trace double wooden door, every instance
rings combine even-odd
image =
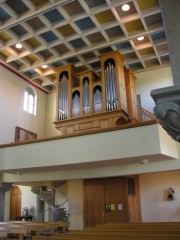
[[[113,223],[124,222],[136,221],[141,221],[140,216],[139,190],[138,185],[137,178],[129,178],[134,180],[133,185],[133,192],[132,187],[131,181],[126,177],[119,177],[117,178],[96,179],[84,180],[84,215],[85,219],[84,220],[85,226],[95,226],[99,224]]]
[[[103,179],[84,180],[84,206],[85,226],[95,226],[98,224],[103,224],[113,222],[128,222],[128,207],[127,194],[125,194],[126,190],[126,179],[122,177],[121,178]]]

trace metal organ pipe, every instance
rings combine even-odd
[[[116,70],[113,64],[111,67],[112,84],[113,92],[113,102],[114,108],[113,109],[117,110],[118,108],[118,102],[117,91],[116,80],[116,76],[115,72],[116,74]]]
[[[101,91],[97,88],[94,93],[94,112],[100,112],[102,109],[102,95]]]
[[[65,83],[65,95],[64,100],[65,104],[64,102],[65,110],[65,117],[67,120],[68,116],[68,82],[66,78]]]
[[[111,107],[109,105],[110,101],[108,89],[108,76],[107,78],[108,72],[107,74],[107,69],[105,69],[105,86],[106,100],[106,110],[109,111],[109,107]]]
[[[59,87],[59,91],[58,104],[59,104],[58,109],[58,119],[61,120],[62,111],[61,104],[62,91],[61,84],[61,79],[60,82]]]
[[[106,110],[109,111],[113,110],[117,110],[118,106],[117,92],[116,83],[115,67],[110,61],[107,66],[105,68],[105,84],[106,102]]]
[[[113,67],[115,66],[109,64],[110,73],[111,85],[112,96],[111,103],[111,109],[114,110],[115,109],[114,106],[115,92],[113,78],[113,69],[114,71]]]
[[[111,69],[111,63],[109,63],[108,68],[108,73],[109,81],[109,85],[110,99],[110,110],[113,110],[113,88],[112,84]]]
[[[68,115],[68,79],[66,75],[67,74],[63,74],[60,80],[59,93],[59,111],[58,116],[59,120],[62,120],[67,119]]]
[[[89,83],[88,79],[84,79],[83,88],[83,108],[85,115],[87,112],[88,114],[90,109],[89,105],[90,107],[89,98]]]
[[[80,96],[78,94],[80,93],[77,91],[75,91],[73,95],[74,95],[73,98],[72,106],[73,104],[72,109],[72,115],[75,116],[79,115],[80,113]]]

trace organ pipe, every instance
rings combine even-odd
[[[101,89],[96,88],[94,92],[94,112],[100,112],[102,109],[102,94],[100,90]]]
[[[67,74],[63,73],[65,74],[60,75],[59,93],[59,101],[58,116],[59,120],[63,120],[67,119],[68,115],[68,79]]]
[[[83,109],[85,114],[90,112],[90,107],[89,92],[89,82],[87,78],[85,78],[83,84]]]
[[[75,96],[73,96],[72,105],[72,116],[76,116],[80,114],[80,99],[79,92],[77,91],[75,91],[73,95]]]
[[[105,85],[106,103],[106,109],[107,111],[116,110],[118,109],[118,100],[117,96],[116,79],[116,69],[114,65],[109,61],[105,68]]]

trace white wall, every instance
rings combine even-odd
[[[142,216],[142,222],[171,222],[180,221],[180,189],[179,185],[180,181],[180,170],[173,171],[154,173],[149,173],[140,175],[140,196]],[[172,187],[175,191],[175,201],[167,201],[167,188]]]
[[[150,94],[151,91],[157,89],[171,86],[173,85],[173,81],[171,69],[170,67],[165,67],[161,68],[139,73],[136,74],[137,81],[136,79],[136,94],[139,95],[140,95],[141,101],[141,107],[153,113],[153,109],[155,105],[153,100]]]
[[[0,111],[1,115],[0,122],[0,144],[14,142],[15,134],[15,126],[21,127],[38,134],[38,138],[44,137],[45,130],[46,112],[46,100],[47,94],[35,87],[31,85],[26,81],[2,66],[0,66]],[[37,95],[37,112],[36,116],[23,111],[23,107],[24,93],[28,86],[33,88]]]
[[[23,210],[23,208],[27,207],[29,209],[33,206],[36,213],[36,203],[37,195],[35,193],[31,192],[31,187],[27,186],[17,186],[20,188],[22,196],[21,206],[21,210]],[[34,218],[33,220],[35,220]]]
[[[61,135],[61,132],[55,128],[55,126],[53,122],[55,122],[56,118],[56,94],[55,92],[53,93],[48,94],[47,99],[47,113],[46,130],[46,137],[58,136]]]
[[[76,181],[70,180],[68,186],[68,190],[69,194],[68,194],[69,212],[70,216],[69,217],[70,225],[70,229],[83,229],[83,181],[81,180],[74,180]]]
[[[61,207],[66,209],[68,211],[69,215],[68,220],[70,223],[69,229],[83,229],[83,180],[68,180],[62,185],[58,188],[56,190],[56,200],[55,204],[57,205],[62,204]],[[67,201],[65,201],[66,199],[67,196]]]

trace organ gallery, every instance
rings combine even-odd
[[[78,72],[76,68],[71,63],[57,68],[57,98],[55,127],[64,135],[86,132],[99,131],[103,129],[113,129],[125,124],[128,124],[134,122],[139,122],[136,92],[135,87],[135,77],[131,70],[124,68],[124,62],[121,55],[118,51],[114,51],[99,56],[101,64],[101,76],[99,77],[92,71]]]

